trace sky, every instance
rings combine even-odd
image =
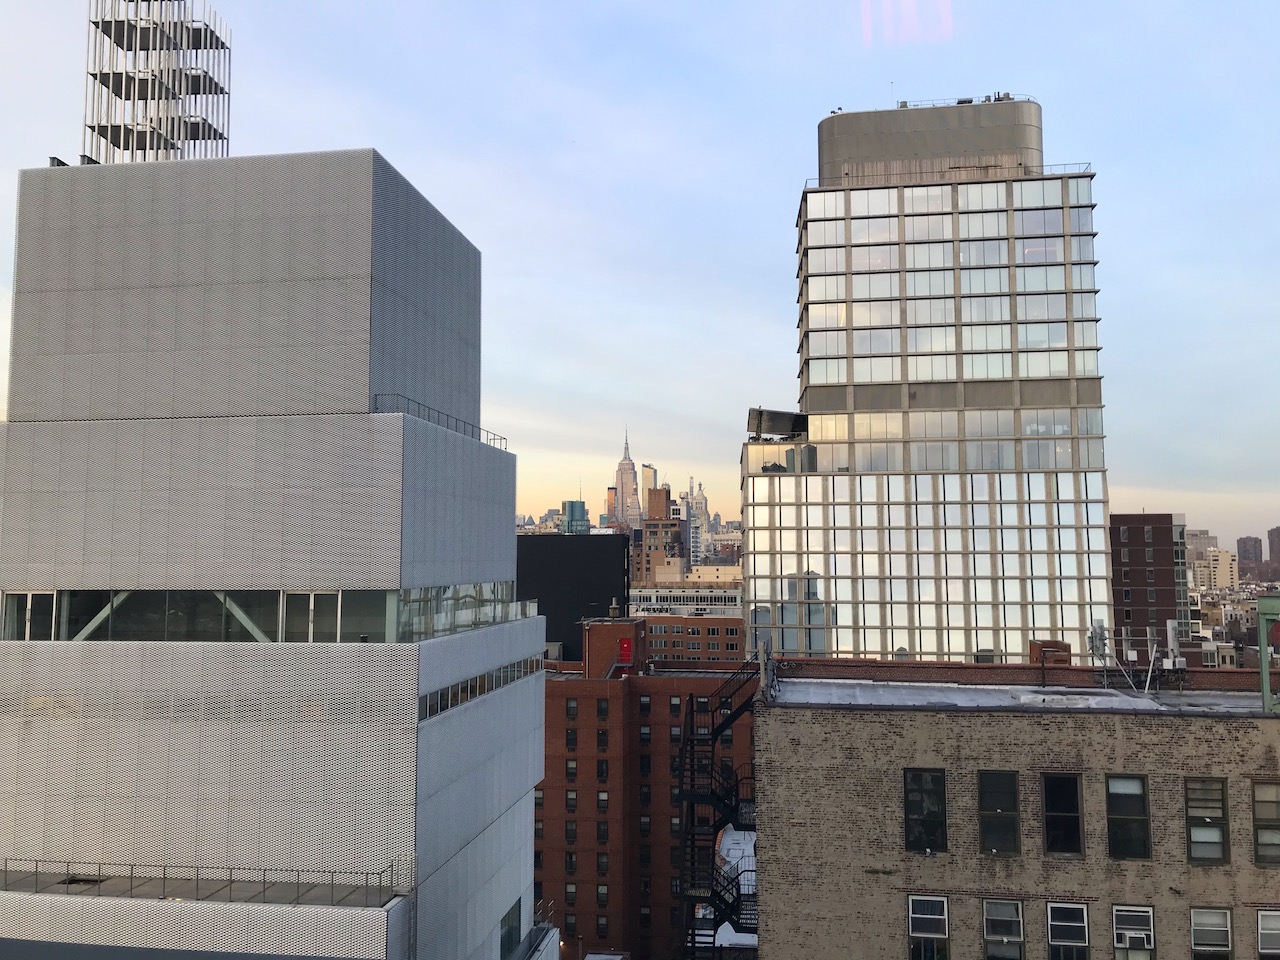
[[[1280,196],[1277,174],[1280,5],[1269,0],[1136,2],[960,0],[703,0],[487,0],[221,0],[213,5],[233,29],[232,153],[241,155],[374,146],[481,249],[484,269],[483,426],[507,437],[518,458],[518,512],[536,514],[580,495],[598,515],[628,431],[634,460],[652,463],[677,492],[694,476],[705,485],[712,510],[737,518],[739,456],[750,406],[795,409],[797,403],[795,218],[805,180],[816,175],[816,124],[832,110],[888,109],[896,103],[1008,92],[1035,97],[1043,107],[1046,163],[1093,164],[1109,482],[1113,512],[1180,512],[1227,544],[1280,525],[1280,268]],[[11,251],[16,170],[80,154],[86,11],[85,0],[0,1],[0,250]],[[0,255],[0,325],[11,304],[12,256]]]

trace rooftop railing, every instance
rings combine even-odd
[[[91,863],[6,858],[0,861],[0,890],[11,892],[146,899],[185,900],[325,906],[382,907],[401,893],[396,887],[394,865],[377,872],[267,869],[157,865]]]
[[[1091,162],[1048,165],[991,166],[978,164],[967,166],[959,166],[932,172],[910,172],[811,178],[806,180],[805,189],[826,189],[842,187],[915,185],[936,184],[977,180],[1020,179],[1059,175],[1082,174],[1092,172]]]
[[[373,412],[384,413],[404,413],[483,442],[502,450],[507,450],[507,442],[506,438],[398,394],[376,394],[373,398]]]

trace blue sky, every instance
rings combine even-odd
[[[593,515],[599,511],[628,427],[635,460],[653,462],[677,490],[693,475],[705,483],[714,509],[737,516],[738,457],[748,406],[795,407],[795,219],[803,181],[816,173],[816,123],[830,111],[890,108],[894,101],[972,96],[999,90],[1034,96],[1044,107],[1046,162],[1094,164],[1108,457],[1113,511],[1179,511],[1227,541],[1280,524],[1280,453],[1276,366],[1280,361],[1280,231],[1280,182],[1277,178],[1280,3],[891,0],[509,2],[223,0],[215,5],[234,30],[232,151],[242,154],[375,146],[479,246],[484,256],[484,426],[507,436],[519,459],[519,510],[538,513],[582,491]],[[0,33],[0,250],[11,251],[15,171],[79,153],[86,4],[79,0],[0,0],[5,30]],[[11,255],[0,272],[0,311],[8,312]]]

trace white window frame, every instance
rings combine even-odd
[[[1154,950],[1154,908],[1147,906],[1121,905],[1114,905],[1112,911],[1113,944],[1117,949],[1128,948],[1127,937],[1132,934],[1145,932],[1150,940],[1150,946],[1138,945],[1134,948]],[[1143,916],[1147,917],[1147,929],[1143,931],[1130,929],[1125,931],[1126,940],[1122,943],[1120,931],[1117,926],[1117,919],[1122,912],[1133,917]]]
[[[1260,956],[1280,956],[1280,910],[1260,910],[1258,912],[1258,947]],[[1264,919],[1270,921],[1270,929],[1263,930]]]
[[[1220,953],[1225,957],[1230,956],[1232,948],[1232,917],[1230,908],[1194,908],[1190,911],[1191,933],[1191,944],[1193,951],[1204,951]],[[1225,947],[1217,945],[1203,945],[1196,942],[1197,930],[1209,930],[1220,931],[1225,930],[1227,937],[1227,943]],[[1198,914],[1201,920],[1205,919],[1205,914],[1225,915],[1225,926],[1203,924],[1197,925]]]
[[[944,896],[910,895],[908,899],[908,936],[931,939],[949,939],[949,909],[948,898]],[[941,918],[943,925],[943,930],[941,934],[929,932],[920,932],[915,929],[914,922],[917,916],[935,921],[939,918],[933,914],[916,914],[914,908],[917,901],[926,901],[932,903],[941,903],[943,907]]]
[[[1083,903],[1049,902],[1046,907],[1047,919],[1048,943],[1052,945],[1075,946],[1089,946],[1088,905]],[[1076,928],[1077,924],[1073,921],[1054,920],[1054,908],[1062,908],[1082,911],[1083,920],[1083,940],[1069,940],[1054,936],[1054,925]]]
[[[1016,900],[990,899],[983,899],[983,930],[984,940],[1007,943],[1020,943],[1024,941],[1025,927],[1022,901]],[[1015,905],[1017,913],[1016,919],[1018,927],[1018,932],[1016,936],[992,935],[989,928],[992,918],[989,912],[989,906],[996,905]],[[1007,920],[1007,918],[995,918],[999,920]]]

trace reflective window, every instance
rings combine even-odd
[[[915,327],[907,329],[907,349],[909,353],[925,353],[952,352],[955,348],[955,327]],[[1005,347],[1009,346],[1006,341]]]
[[[878,245],[863,247],[851,248],[850,266],[853,271],[877,271],[898,268],[898,247],[894,245]]]
[[[1229,960],[1231,948],[1231,912],[1226,909],[1191,909],[1191,932],[1192,960]]]
[[[958,209],[963,211],[968,210],[987,210],[1006,207],[1005,187],[1004,183],[985,183],[983,184],[962,184],[958,186]]]
[[[897,354],[900,349],[900,332],[895,329],[855,331],[852,334],[852,352],[855,357],[860,355]]]
[[[892,382],[899,380],[901,373],[901,360],[896,357],[879,357],[875,358],[855,358],[852,362],[852,383],[862,383]]]
[[[1091,192],[1092,178],[1073,178],[1068,181],[1068,204],[1088,204],[1092,203]]]
[[[959,238],[964,239],[993,238],[1007,236],[1006,221],[1006,214],[1002,212],[978,213],[960,214],[959,219]]]
[[[905,218],[904,238],[908,243],[920,241],[937,240],[951,240],[951,228],[952,222],[950,216],[933,215],[931,216],[915,216]]]
[[[903,213],[939,213],[951,211],[951,186],[941,186],[905,187],[903,193]]]
[[[1091,377],[1099,375],[1098,350],[1076,350],[1075,355],[1075,376],[1080,377]]]
[[[1013,182],[1013,206],[1018,207],[1049,207],[1062,205],[1062,182],[1059,178],[1049,180],[1019,181]]]
[[[855,413],[853,417],[854,437],[859,440],[866,439],[899,439],[903,437],[902,415],[896,412],[890,413]]]
[[[946,243],[908,244],[906,248],[906,261],[905,265],[907,269],[935,269],[953,266],[953,244]]]
[[[1010,354],[990,353],[992,354],[967,354],[963,356],[962,366],[964,379],[1008,379],[1012,377],[1012,359]]]
[[[1069,213],[1069,232],[1076,234],[1085,234],[1094,233],[1093,224],[1093,210],[1089,207],[1072,207]],[[1058,231],[1050,230],[1044,232],[1061,232],[1060,228]]]
[[[1063,217],[1061,209],[1045,209],[1043,210],[1019,210],[1014,213],[1014,233],[1018,236],[1028,236],[1063,233]]]
[[[970,297],[961,300],[961,318],[963,323],[973,323],[1006,322],[1010,320],[1009,301],[1008,297]]]
[[[959,245],[959,262],[961,266],[985,266],[1004,265],[1008,263],[1008,240],[1000,239],[998,240],[980,240],[962,241]]]
[[[954,356],[946,355],[910,357],[907,360],[907,380],[919,382],[929,381],[952,380],[956,379],[956,362]]]
[[[1015,282],[1019,291],[1028,292],[1034,292],[1065,289],[1065,268],[1061,266],[1040,267],[1015,267]]]
[[[854,303],[849,308],[849,325],[853,327],[866,327],[897,326],[899,322],[899,308],[897,302],[874,302],[870,303]]]
[[[953,299],[909,300],[906,305],[907,313],[907,324],[912,325],[953,324],[955,320],[955,307]]]
[[[847,363],[845,359],[817,359],[809,361],[808,370],[808,382],[814,385],[837,384],[848,382],[847,373]]]
[[[912,297],[945,296],[954,293],[954,272],[948,271],[910,272],[906,274],[906,283],[905,296]]]
[[[834,220],[830,221],[809,222],[806,229],[808,246],[842,245],[845,243],[845,224],[843,220]]]
[[[1037,410],[1025,409],[1021,411],[1022,431],[1023,436],[1069,436],[1071,432],[1070,410],[1066,408],[1051,408]]]
[[[1011,336],[1009,324],[995,325],[967,326],[962,328],[962,349],[982,351],[987,350],[1008,350],[1011,346]]]
[[[853,217],[872,216],[880,216],[897,213],[897,191],[893,188],[886,189],[858,190],[853,191],[850,198],[851,206],[850,212]]]
[[[966,446],[966,470],[1006,470],[1015,468],[1015,444],[1011,441],[982,440],[984,441],[967,441]]]
[[[1104,434],[1101,408],[1081,408],[1077,411],[1078,425],[1078,433],[1083,434],[1093,434],[1100,435]]]
[[[1272,782],[1254,782],[1253,787],[1253,806],[1255,862],[1267,864],[1280,863],[1280,783]]]
[[[1072,298],[1072,315],[1076,318],[1094,318],[1098,316],[1096,304],[1096,293],[1073,293]]]
[[[842,273],[846,270],[845,248],[840,247],[836,248],[827,248],[811,249],[808,253],[807,269],[810,274],[837,273]]]
[[[1065,249],[1064,239],[1060,236],[1024,238],[1015,241],[1016,262],[1020,264],[1057,263],[1063,262]]]
[[[1023,295],[1017,296],[1017,312],[1019,320],[1051,320],[1066,319],[1066,294],[1053,294]]]
[[[807,282],[807,299],[811,301],[834,300],[841,300],[846,299],[846,278],[840,274],[835,276],[820,276],[810,277]]]
[[[1191,861],[1216,863],[1228,861],[1230,850],[1227,816],[1227,803],[1226,780],[1218,778],[1188,778],[1185,782],[1185,799],[1188,854]]]
[[[847,307],[845,303],[817,303],[806,306],[806,318],[810,328],[825,328],[846,326],[848,322]]]
[[[859,300],[898,297],[898,273],[883,273],[881,274],[856,274],[851,279],[851,293],[852,299]],[[843,291],[843,277],[837,278],[817,278],[830,280],[838,278],[841,282],[841,291]]]
[[[899,238],[898,221],[895,217],[879,219],[853,220],[850,226],[850,240],[851,244],[884,243],[897,242]]]
[[[1038,349],[1063,348],[1067,346],[1067,323],[1022,323],[1018,325],[1018,343],[1019,349]]]
[[[1098,329],[1097,321],[1076,321],[1074,325],[1075,343],[1076,347],[1098,347],[1097,333]]]
[[[1076,262],[1095,261],[1094,244],[1094,237],[1086,235],[1087,236],[1071,236],[1071,260]]]
[[[945,773],[941,770],[906,769],[904,775],[905,849],[915,852],[940,852],[947,850]]]
[[[1147,802],[1145,777],[1137,776],[1107,776],[1108,851],[1113,859],[1149,859],[1151,855],[1149,814]]]
[[[960,294],[979,294],[1006,293],[1009,289],[1009,277],[1007,269],[995,268],[979,269],[962,270],[960,274]]]
[[[1046,854],[1081,854],[1083,850],[1083,835],[1081,822],[1080,779],[1079,774],[1043,774],[1044,841]]]
[[[1013,422],[1013,410],[971,410],[965,412],[965,432],[967,437],[1006,437],[1014,435]],[[985,493],[980,497],[975,490],[975,499],[986,499]]]
[[[846,334],[842,332],[817,332],[809,334],[807,343],[809,357],[827,357],[844,356],[846,352]]]
[[[1091,262],[1084,264],[1074,264],[1071,268],[1072,283],[1073,289],[1087,290],[1096,288],[1095,267]]]
[[[841,218],[845,216],[845,196],[842,190],[838,192],[831,192],[809,193],[806,198],[807,218],[812,219],[822,219]]]

